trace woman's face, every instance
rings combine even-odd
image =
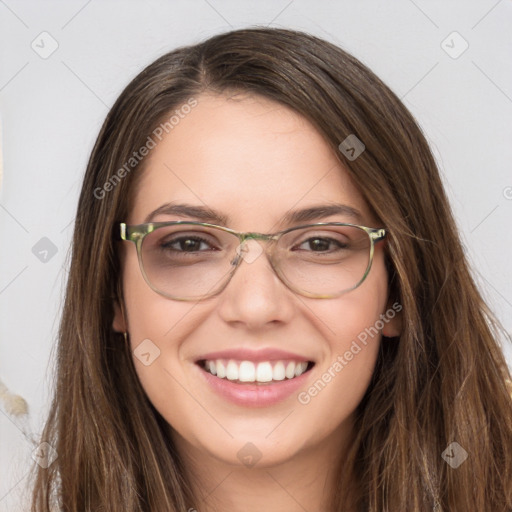
[[[294,293],[278,279],[261,249],[266,242],[249,241],[249,251],[223,292],[200,302],[186,302],[164,298],[149,287],[141,274],[134,243],[123,243],[123,280],[127,323],[117,307],[113,328],[128,332],[138,377],[151,402],[172,427],[175,439],[187,452],[237,465],[257,463],[261,467],[274,465],[320,448],[332,453],[352,430],[353,413],[369,385],[376,361],[382,327],[381,317],[388,309],[388,278],[384,262],[383,243],[377,243],[371,272],[359,287],[339,297],[330,299],[307,298]],[[172,213],[151,213],[165,205],[185,204],[217,213],[229,228],[243,232],[272,233],[293,226],[284,222],[286,214],[324,205],[343,205],[339,213],[321,215],[293,225],[321,222],[346,222],[380,228],[355,185],[319,133],[303,118],[286,107],[257,96],[232,97],[200,95],[197,103],[148,155],[145,169],[135,192],[133,206],[126,224],[179,220],[206,221],[201,216]],[[250,377],[253,367],[263,380],[270,374],[278,380],[262,383],[234,381],[209,374],[202,365],[205,359],[229,364],[233,372],[242,362]],[[283,372],[300,372],[300,362],[312,362],[301,376],[289,379]],[[393,335],[395,319],[385,323],[384,334]]]

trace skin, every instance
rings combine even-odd
[[[193,504],[200,512],[218,510],[245,511],[280,511],[327,510],[326,498],[333,490],[335,463],[343,458],[353,432],[353,414],[368,387],[375,365],[381,335],[375,337],[306,406],[298,402],[296,392],[280,403],[262,409],[235,405],[220,397],[198,377],[197,356],[205,352],[233,348],[284,348],[316,361],[303,389],[307,390],[351,344],[364,329],[373,325],[388,308],[388,278],[384,262],[384,243],[377,244],[371,272],[360,287],[335,299],[310,299],[291,292],[274,274],[264,256],[242,263],[227,287],[217,296],[201,302],[182,302],[165,298],[151,290],[140,273],[134,243],[124,243],[122,255],[125,317],[117,305],[113,329],[129,333],[132,350],[147,338],[160,348],[160,356],[148,367],[133,357],[138,376],[151,402],[172,427],[172,436],[201,500]],[[322,137],[308,121],[286,107],[257,96],[217,96],[206,94],[196,97],[198,104],[151,152],[136,191],[128,224],[143,223],[147,215],[161,205],[173,201],[214,208],[228,217],[227,226],[238,231],[275,232],[288,227],[280,222],[287,211],[320,204],[341,203],[357,209],[361,214],[360,224],[380,228],[364,199]],[[243,465],[236,454],[250,441],[261,452],[261,458],[252,469]],[[333,215],[310,222],[359,222],[347,215]],[[383,335],[394,336],[399,333],[399,315],[384,327]],[[199,219],[158,214],[154,221]]]

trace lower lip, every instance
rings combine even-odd
[[[223,378],[219,378],[206,371],[196,364],[196,366],[203,377],[212,389],[227,400],[238,405],[249,407],[265,407],[279,402],[287,398],[303,386],[312,369],[309,370],[299,376],[292,379],[288,379],[260,385],[252,384],[239,384]]]

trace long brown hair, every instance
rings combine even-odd
[[[357,410],[355,438],[345,470],[349,467],[357,481],[356,509],[374,512],[395,511],[503,512],[512,510],[512,400],[505,381],[511,378],[498,342],[503,334],[474,284],[433,156],[417,124],[398,98],[365,66],[338,47],[308,34],[282,29],[256,28],[223,33],[199,44],[171,51],[147,67],[126,87],[110,111],[102,127],[88,163],[77,210],[68,283],[59,334],[56,383],[52,406],[42,439],[54,447],[59,456],[48,469],[36,467],[32,511],[48,511],[53,498],[64,511],[184,511],[192,507],[201,508],[191,490],[188,477],[168,433],[168,425],[150,403],[137,379],[130,352],[121,335],[112,331],[114,300],[123,300],[119,288],[121,268],[113,234],[118,222],[126,219],[135,185],[145,161],[129,169],[125,164],[169,114],[206,91],[220,94],[235,91],[254,93],[284,104],[309,119],[332,147],[384,227],[388,228],[387,259],[392,297],[402,305],[402,333],[397,339],[383,339],[372,382]],[[352,133],[365,144],[365,151],[355,160],[346,159],[337,146]],[[468,453],[468,459],[454,470],[441,455],[455,441]],[[333,510],[344,510],[344,474],[340,468],[339,487],[333,499]]]

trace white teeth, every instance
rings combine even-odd
[[[233,361],[229,361],[227,366],[226,369],[226,376],[228,380],[238,380],[238,365]]]
[[[221,378],[225,378],[226,376],[226,370],[224,365],[222,361],[221,360],[217,360],[216,363],[217,377]]]
[[[305,362],[300,362],[300,363],[296,365],[295,372],[294,372],[296,377],[302,375],[300,374],[304,373],[307,367],[307,363]]]
[[[272,367],[270,363],[271,362],[260,362],[257,367],[256,380],[259,382],[270,382],[272,379]]]
[[[267,361],[256,363],[247,360],[243,361],[227,360],[217,359],[219,360],[209,360],[204,362],[204,369],[219,378],[226,378],[231,381],[267,383],[273,381],[280,381],[300,376],[307,370],[308,363],[304,361],[297,362],[293,361],[279,361],[273,362]]]
[[[243,382],[254,382],[256,378],[256,371],[254,363],[250,361],[242,361],[238,369],[238,379]]]
[[[272,379],[278,381],[284,380],[285,376],[285,370],[284,363],[280,361],[275,364],[275,365],[273,369]]]

